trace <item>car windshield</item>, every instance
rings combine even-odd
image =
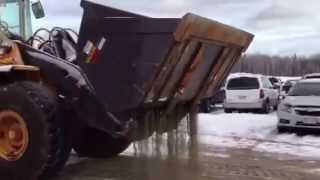
[[[320,75],[309,75],[311,76],[306,76],[305,79],[319,79],[320,77]]]
[[[16,0],[4,0],[6,1],[1,0],[0,3],[0,19],[1,29],[4,30],[8,29],[8,30],[17,34],[20,34],[20,21],[19,10],[20,12],[18,1]]]
[[[298,82],[295,80],[289,80],[285,82],[284,85],[285,86],[292,86],[296,84]]]
[[[307,83],[298,83],[289,91],[288,95],[291,96],[320,96],[320,82],[309,83],[309,82]]]
[[[259,83],[257,78],[251,77],[240,77],[238,78],[234,78],[230,80],[229,81],[227,87],[228,90],[234,90],[251,89],[258,89],[259,87]]]
[[[279,82],[279,80],[273,77],[269,78],[270,82],[274,85],[274,84]]]

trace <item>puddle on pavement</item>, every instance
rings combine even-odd
[[[146,157],[162,159],[179,158],[189,158],[192,154],[197,151],[196,143],[197,145],[196,133],[190,128],[192,124],[190,119],[186,118],[180,122],[178,128],[169,132],[163,133],[153,133],[153,135],[147,139],[135,142],[129,147],[125,154],[137,157]]]
[[[155,133],[148,139],[133,143],[121,156],[108,160],[101,160],[87,159],[74,163],[70,163],[62,174],[68,175],[69,174],[78,173],[78,179],[83,176],[88,178],[86,180],[101,180],[106,178],[124,180],[128,179],[151,180],[162,180],[166,179],[183,180],[193,180],[200,179],[201,175],[201,170],[198,159],[198,147],[196,125],[197,119],[192,119],[186,118],[181,121],[177,129],[170,132],[159,134],[160,133]],[[64,178],[69,180],[66,176]]]

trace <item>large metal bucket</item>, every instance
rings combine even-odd
[[[253,35],[238,29],[189,13],[182,18],[152,18],[112,8],[86,1],[81,1],[84,12],[80,33],[78,47],[78,63],[83,68],[94,87],[98,97],[108,108],[109,112],[118,112],[145,107],[151,107],[163,104],[173,106],[181,102],[190,102],[195,104],[202,98],[217,90],[241,55],[247,48],[253,39]]]

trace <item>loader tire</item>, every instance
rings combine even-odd
[[[102,158],[109,158],[114,157],[126,150],[131,143],[128,139],[116,137],[114,137],[110,135],[109,134],[99,130],[91,128],[85,128],[77,139],[74,144],[73,147],[76,153],[81,157]]]
[[[18,140],[27,138],[25,148],[25,150],[20,152],[20,157],[11,158],[7,157],[8,153],[0,153],[0,179],[7,180],[42,180],[57,173],[63,167],[69,156],[71,148],[65,141],[63,129],[61,125],[59,107],[55,94],[51,93],[49,89],[36,83],[28,82],[17,82],[8,85],[0,86],[0,145],[0,149],[6,147],[6,143],[2,143],[11,141],[10,135],[4,135],[5,130],[1,128],[5,126],[11,127],[22,127],[23,131],[22,136],[17,133]],[[13,121],[14,118],[10,117],[10,114],[19,117],[22,124],[21,126],[15,126],[14,121],[12,126],[8,126],[8,122]]]

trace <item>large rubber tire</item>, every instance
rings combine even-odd
[[[91,128],[87,128],[82,130],[82,132],[79,137],[75,141],[73,147],[77,154],[82,157],[101,158],[109,158],[114,157],[126,150],[131,143],[132,142],[127,139],[118,137],[114,137],[110,135],[109,134],[99,130]]]
[[[44,179],[57,173],[63,167],[69,156],[71,146],[65,142],[64,133],[60,123],[58,102],[55,94],[51,93],[50,90],[39,84],[30,82],[17,82],[7,85],[0,86],[0,110],[8,110],[8,109],[17,113],[23,118],[28,130],[29,143],[25,152],[21,158],[15,161],[9,161],[0,157],[0,179],[7,180],[29,180]]]

